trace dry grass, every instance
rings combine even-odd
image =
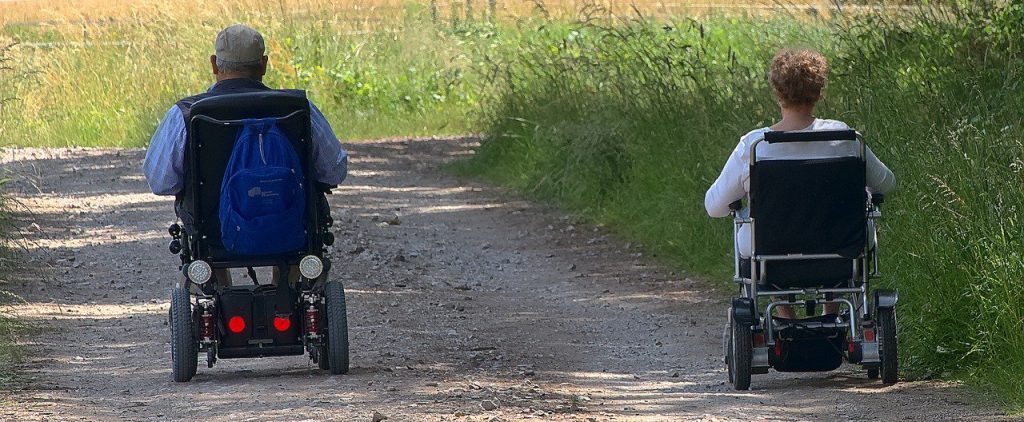
[[[627,1],[615,0],[436,0],[365,0],[361,1],[297,0],[225,0],[214,2],[198,0],[0,0],[0,25],[12,23],[45,23],[53,25],[116,20],[161,18],[176,19],[214,19],[221,16],[230,16],[245,12],[295,16],[332,14],[340,18],[353,21],[387,22],[400,18],[410,3],[421,4],[425,13],[430,11],[433,4],[439,19],[449,20],[454,11],[463,19],[468,8],[473,16],[480,18],[486,17],[493,2],[498,19],[514,19],[518,17],[540,14],[556,18],[572,18],[587,10],[599,10],[606,14],[631,15],[638,11],[647,16],[677,16],[718,10],[745,13],[752,11],[785,8],[829,8],[832,2],[825,0],[681,0],[674,1],[642,0]]]

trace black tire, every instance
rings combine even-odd
[[[318,367],[322,370],[326,370],[330,369],[328,360],[327,355],[327,346],[320,346],[320,353],[319,351],[321,357],[318,358]]]
[[[175,382],[189,382],[197,372],[198,362],[198,342],[196,338],[196,329],[191,308],[191,297],[187,287],[178,287],[172,288],[170,316],[171,342],[172,368],[172,375]]]
[[[735,390],[749,390],[751,380],[752,346],[752,335],[751,328],[743,324],[737,324],[735,320],[731,320],[731,327],[730,346],[727,352],[728,353],[729,379]]]
[[[346,374],[349,370],[349,349],[347,315],[344,287],[340,281],[333,280],[326,283],[324,290],[326,305],[326,319],[327,337],[326,342],[327,346],[324,355],[320,357],[320,363],[325,361],[332,374]],[[324,368],[324,364],[320,364],[320,368]]]
[[[880,368],[880,373],[883,384],[893,384],[897,382],[898,370],[898,360],[897,327],[896,322],[895,309],[891,308],[879,308],[876,314],[876,326],[878,331],[877,335],[879,340]]]
[[[328,358],[328,347],[325,341],[321,346],[317,346],[318,348],[318,355],[317,364],[320,370],[326,370],[330,369]]]
[[[878,378],[879,376],[879,368],[875,367],[876,368],[868,368],[867,370],[867,374],[868,378],[873,380]]]

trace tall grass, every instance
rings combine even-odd
[[[499,39],[506,33],[515,34],[514,27],[539,16],[557,19],[584,16],[610,21],[618,11],[664,15],[689,11],[706,14],[706,1],[686,1],[669,4],[653,0],[639,0],[626,7],[614,1],[582,0],[516,1],[482,0],[407,1],[403,0],[343,1],[315,0],[229,0],[214,2],[195,0],[23,0],[11,3],[0,2],[0,45],[13,41],[22,43],[19,65],[33,74],[15,87],[23,93],[21,103],[0,122],[3,143],[26,146],[144,146],[163,113],[178,98],[205,90],[212,82],[208,61],[216,31],[230,24],[244,21],[265,34],[271,61],[267,82],[274,86],[306,89],[343,139],[464,133],[474,129],[485,87],[482,62],[515,46],[508,40]],[[725,0],[710,2],[725,7],[771,7],[775,0]],[[808,0],[807,4],[824,4],[828,1]]]
[[[8,384],[13,376],[15,364],[20,357],[19,349],[15,344],[16,333],[22,325],[7,312],[7,305],[13,296],[6,289],[6,283],[10,280],[10,276],[16,265],[16,255],[14,251],[12,240],[15,229],[12,221],[13,207],[11,201],[4,191],[7,180],[5,174],[0,174],[0,387]],[[0,45],[0,119],[4,119],[6,113],[11,105],[17,101],[16,92],[11,88],[12,82],[19,76],[16,72],[16,68],[11,65],[14,45]],[[0,140],[6,135],[0,124]]]
[[[9,304],[21,300],[6,289],[11,274],[17,266],[17,256],[15,252],[11,233],[15,232],[12,217],[14,210],[10,200],[3,191],[7,179],[1,179],[0,184],[0,387],[8,386],[15,376],[15,366],[22,357],[21,350],[16,343],[18,333],[23,330],[23,323],[14,317]]]
[[[424,6],[408,2],[395,17],[392,10],[359,18],[345,14],[348,9],[308,1],[305,8],[233,8],[223,5],[223,14],[195,11],[196,16],[182,16],[192,2],[181,6],[143,11],[114,18],[50,23],[6,23],[0,37],[22,43],[18,64],[33,71],[31,78],[21,80],[16,87],[23,93],[18,105],[0,123],[7,144],[43,146],[145,146],[161,116],[179,98],[205,90],[213,81],[208,58],[212,49],[212,39],[220,28],[241,21],[258,28],[265,35],[271,60],[266,82],[272,86],[306,89],[343,139],[455,133],[466,133],[478,100],[476,64],[467,52],[489,42],[487,25],[463,25],[457,28],[432,24]],[[374,17],[389,20],[386,24],[374,21]]]
[[[809,46],[823,51],[832,61],[830,86],[817,114],[845,121],[864,132],[876,153],[895,171],[900,185],[886,205],[882,235],[884,279],[879,284],[900,290],[899,319],[903,376],[911,378],[948,377],[966,379],[997,392],[1014,409],[1024,406],[1024,389],[1018,378],[1024,371],[1024,295],[1017,278],[1024,265],[1020,212],[1024,211],[1024,152],[1021,113],[1024,94],[1019,5],[977,3],[972,5],[919,8],[895,14],[886,11],[823,17],[815,14],[744,18],[724,16],[662,22],[635,20],[618,24],[545,25],[520,38],[520,53],[492,61],[499,96],[487,104],[488,137],[465,170],[574,208],[646,244],[653,253],[684,268],[725,281],[730,270],[730,221],[711,221],[703,211],[703,196],[742,133],[769,124],[779,116],[766,83],[766,65],[776,50],[790,46]]]
[[[339,16],[348,21],[358,21],[371,26],[387,26],[399,20],[409,5],[427,7],[437,22],[498,20],[512,21],[540,12],[552,19],[572,19],[597,12],[606,17],[613,17],[617,14],[633,14],[634,10],[650,16],[690,15],[713,10],[769,10],[787,6],[795,8],[826,7],[832,4],[832,0],[806,0],[792,1],[793,5],[777,0],[684,0],[669,2],[658,0],[637,0],[626,2],[619,0],[343,0],[221,0],[215,3],[201,0],[16,0],[8,2],[0,2],[0,23],[45,23],[51,25],[103,22],[137,18],[157,11],[181,21],[202,20],[226,16],[233,16],[246,11],[258,11],[280,15],[314,17],[326,14]],[[904,0],[900,3],[913,3],[909,0]]]

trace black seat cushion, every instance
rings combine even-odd
[[[787,288],[836,287],[844,285],[854,276],[853,267],[853,260],[841,258],[839,259],[811,260],[802,260],[770,262],[766,265],[767,281],[759,286],[760,290],[779,290]],[[753,278],[750,259],[740,259],[740,276],[746,278]]]

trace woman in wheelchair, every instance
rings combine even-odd
[[[813,113],[826,85],[828,67],[825,57],[815,50],[782,50],[772,60],[768,80],[781,111],[781,119],[771,126],[755,129],[742,136],[719,176],[705,194],[705,208],[711,217],[734,215],[735,279],[741,292],[731,303],[724,345],[730,383],[738,390],[748,390],[752,373],[767,373],[770,367],[782,372],[828,371],[839,367],[844,360],[864,367],[872,379],[881,375],[884,383],[896,382],[895,292],[873,289],[873,299],[869,298],[868,280],[878,275],[873,220],[880,216],[878,209],[883,194],[895,188],[895,176],[866,145],[862,137],[843,122],[818,118]],[[803,317],[798,317],[793,305],[806,309]],[[823,316],[815,316],[818,306],[822,307]],[[850,312],[840,314],[841,305]]]
[[[771,131],[811,131],[850,130],[849,126],[840,121],[814,117],[814,108],[822,96],[827,80],[828,65],[824,56],[816,51],[806,50],[783,50],[774,57],[768,79],[781,110],[781,119],[772,126],[755,129],[744,135],[728,159],[720,175],[707,192],[705,198],[705,207],[710,217],[725,217],[731,213],[730,204],[747,198],[750,184],[750,148],[753,143],[764,138],[765,133]],[[843,141],[827,142],[808,142],[777,144],[760,144],[756,153],[760,159],[783,159],[836,157],[857,155],[857,142]],[[870,193],[886,193],[893,189],[896,183],[894,174],[867,147],[865,156],[866,174],[866,187]],[[741,257],[749,258],[751,253],[750,227],[744,224],[739,230],[736,240],[736,246]],[[791,306],[777,306],[778,316],[784,318],[795,318],[794,313]],[[838,313],[838,304],[826,304],[823,308],[823,313]],[[741,209],[738,214],[744,217],[748,215],[748,209]]]

